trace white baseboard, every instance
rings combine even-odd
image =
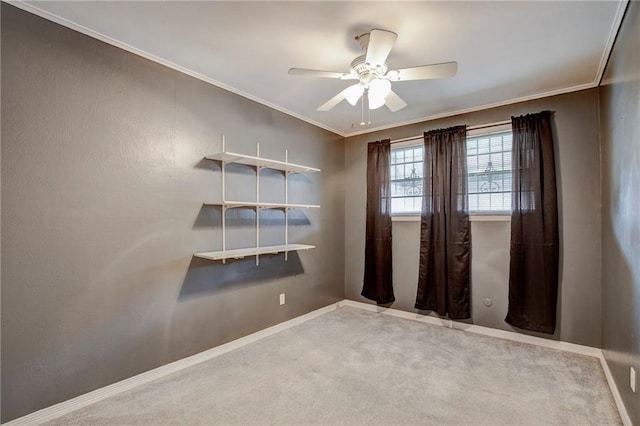
[[[55,419],[79,409],[126,391],[211,359],[285,330],[334,310],[338,309],[338,302],[246,336],[169,364],[154,369],[76,397],[13,420],[3,424],[3,426],[14,426],[37,425]]]
[[[622,400],[603,353],[601,349],[593,347],[565,342],[546,339],[504,330],[500,330],[471,324],[463,323],[431,316],[403,311],[391,308],[386,308],[371,304],[346,299],[338,303],[339,307],[348,306],[401,318],[408,319],[430,324],[503,339],[517,342],[530,344],[572,353],[594,357],[599,359],[619,413],[624,426],[633,426]]]
[[[584,355],[599,358],[602,353],[599,348],[559,341],[546,339],[534,336],[526,335],[515,332],[495,329],[487,327],[459,322],[421,314],[408,312],[390,308],[385,308],[370,304],[349,300],[344,300],[339,302],[339,306],[349,306],[367,310],[401,318],[413,320],[430,324],[503,339],[540,346],[563,351]]]
[[[392,308],[386,308],[371,304],[354,301],[345,299],[345,300],[338,302],[339,307],[347,306],[361,309],[373,312],[381,313],[392,316],[421,322],[444,327],[451,328],[450,324],[452,321],[430,316],[422,315],[394,309]]]
[[[403,311],[346,299],[230,342],[104,387],[2,424],[6,426],[38,425],[55,419],[79,409],[126,391],[211,359],[280,332],[344,306],[357,308],[392,316],[483,335],[505,339],[598,358],[601,364],[624,426],[633,426],[612,376],[602,351],[597,348],[525,335],[513,332],[458,322],[431,316]]]
[[[633,426],[633,425],[623,402],[621,396],[608,365],[604,356],[602,350],[599,356],[600,362],[602,367],[610,389],[617,407],[622,421],[624,426]]]

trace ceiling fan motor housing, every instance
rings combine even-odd
[[[366,55],[361,55],[353,60],[350,65],[350,70],[353,75],[357,76],[363,86],[368,87],[371,82],[376,79],[384,76],[388,68],[386,63],[376,66],[372,66],[365,62]]]

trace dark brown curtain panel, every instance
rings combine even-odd
[[[466,126],[458,126],[448,129],[431,131],[424,134],[424,184],[421,223],[420,258],[417,297],[415,307],[422,310],[432,310],[441,315],[448,315],[452,319],[463,319],[471,317],[470,298],[470,244],[471,240],[468,207],[466,144]]]
[[[509,297],[508,313],[505,321],[517,327],[537,332],[554,333],[556,321],[556,311],[558,284],[559,246],[558,216],[554,154],[554,150],[549,110],[541,113],[512,118],[513,140],[513,187],[511,227]]]
[[[378,142],[368,143],[367,169],[366,237],[364,283],[361,295],[380,304],[386,304],[395,301],[392,282],[392,233],[391,210],[390,159],[391,149],[389,139]]]

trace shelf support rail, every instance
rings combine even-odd
[[[288,196],[288,182],[289,170],[285,170],[284,176],[285,194],[285,205],[289,205]],[[288,245],[288,218],[289,208],[285,206],[284,212],[285,218],[285,245]],[[288,163],[288,149],[285,149],[285,163]],[[285,251],[284,256],[286,262],[288,259],[288,252]]]
[[[260,209],[259,205],[256,205],[256,247],[258,250],[260,246],[259,242],[259,238],[260,234],[259,233]],[[260,181],[259,177],[260,171],[263,166],[257,163],[256,170],[256,203],[259,204],[259,198],[260,190],[259,181]],[[256,152],[257,152],[256,156],[260,159],[260,154],[259,141],[256,144]],[[259,254],[256,254],[256,266],[259,266]]]
[[[226,223],[225,225],[226,207],[224,201],[221,207],[222,225],[222,251],[225,252],[226,250]],[[225,169],[226,163],[224,159],[221,162],[221,183],[222,189],[221,187],[222,200],[225,200]],[[225,137],[223,133],[222,138],[222,152],[225,152]],[[226,258],[221,261],[225,264],[226,262]]]

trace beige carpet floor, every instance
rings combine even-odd
[[[180,424],[194,425],[251,424],[292,425],[312,424],[331,425],[390,424],[477,425],[613,425],[621,423],[603,372],[597,359],[425,324],[352,308],[344,307],[247,346],[69,414],[50,423],[57,425],[147,425]]]

